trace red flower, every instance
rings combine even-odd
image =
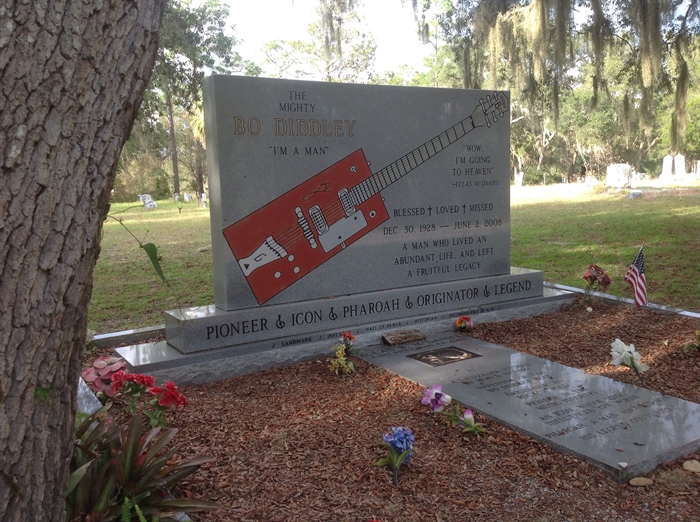
[[[126,379],[125,378],[127,374],[122,370],[120,370],[112,375],[111,379],[112,383],[112,389],[115,394],[120,390],[124,383]]]
[[[178,392],[175,384],[169,381],[165,383],[164,388],[153,386],[149,388],[149,392],[153,395],[163,395],[158,399],[158,404],[165,407],[172,406],[178,408],[186,406],[188,402],[184,396]]]
[[[146,387],[153,386],[155,383],[155,379],[151,376],[147,375],[135,374],[127,374],[128,380],[136,382]]]
[[[112,375],[112,388],[115,393],[119,391],[127,382],[134,382],[145,387],[153,386],[155,384],[155,380],[153,377],[148,375],[134,374],[127,373],[121,370]]]
[[[342,332],[342,338],[351,341],[355,341],[355,336],[349,331],[344,331],[346,332]]]

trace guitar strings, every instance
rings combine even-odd
[[[487,120],[484,113],[475,111],[476,112],[405,155],[355,186],[349,191],[355,196],[354,200],[359,204],[362,204],[388,186],[396,181],[476,128],[485,124]],[[298,223],[280,234],[276,240],[285,250],[289,250],[301,241],[308,241],[300,224]],[[340,201],[336,199],[321,209],[322,215],[333,224],[345,216],[345,211]],[[464,125],[469,120],[468,130]]]

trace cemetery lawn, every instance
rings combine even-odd
[[[588,185],[570,184],[541,187],[511,187],[511,265],[544,271],[545,281],[584,288],[581,277],[590,263],[598,264],[608,272],[614,281],[607,291],[616,296],[632,297],[631,287],[622,279],[640,246],[644,241],[649,302],[700,312],[700,264],[697,253],[700,249],[700,188],[670,189],[646,189],[641,199],[628,199],[628,191],[593,192]],[[197,207],[195,203],[160,201],[157,209],[150,210],[128,204],[113,204],[111,214],[119,218],[142,243],[152,242],[157,246],[168,285],[162,283],[136,240],[113,217],[105,221],[100,257],[95,268],[94,288],[89,310],[89,329],[98,334],[164,324],[163,311],[183,307],[208,305],[214,302],[213,276],[209,211]]]
[[[345,378],[328,370],[328,360],[322,359],[214,383],[182,387],[190,403],[184,410],[169,415],[170,425],[180,429],[176,440],[183,444],[180,456],[214,455],[217,459],[183,482],[177,495],[217,501],[224,509],[207,513],[190,513],[192,521],[368,521],[374,518],[383,522],[488,520],[553,522],[605,520],[609,522],[692,521],[700,514],[700,474],[682,469],[685,460],[700,460],[700,453],[685,456],[646,475],[654,481],[650,487],[619,485],[594,467],[475,413],[488,431],[480,437],[465,435],[419,403],[425,389],[414,383],[354,357],[357,372]],[[592,304],[579,302],[554,313],[533,318],[478,325],[471,336],[628,383],[640,384],[632,370],[610,366],[610,343],[616,338],[635,346],[651,369],[643,374],[646,388],[700,403],[700,353],[683,353],[684,343],[693,339],[700,320],[619,306],[593,300]],[[380,439],[393,426],[411,427],[416,437],[411,465],[400,468],[398,486],[393,486],[389,469],[372,465],[386,454]]]

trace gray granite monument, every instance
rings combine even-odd
[[[509,95],[504,92],[325,83],[214,75],[204,80],[204,108],[211,211],[212,248],[216,304],[208,306],[173,310],[165,313],[167,346],[120,350],[133,367],[160,361],[160,368],[186,365],[188,355],[213,366],[234,355],[283,349],[286,362],[292,347],[326,341],[347,328],[358,334],[455,318],[462,314],[488,313],[543,300],[543,272],[510,267],[510,206]],[[203,368],[197,379],[203,380],[210,370]]]
[[[509,97],[505,92],[395,87],[294,81],[213,75],[204,81],[205,120],[211,202],[212,243],[216,305],[166,312],[166,328],[169,345],[187,353],[348,328],[434,313],[459,312],[542,296],[542,272],[510,268]]]

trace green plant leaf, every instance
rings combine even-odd
[[[172,500],[164,501],[156,505],[159,508],[166,510],[174,510],[190,512],[208,510],[221,509],[220,505],[210,501],[195,499],[178,499]]]
[[[380,459],[373,464],[376,466],[380,466],[391,465],[392,461],[391,457],[388,456],[381,459]]]
[[[171,428],[171,429],[163,431],[163,434],[154,441],[152,446],[148,449],[148,453],[146,453],[146,463],[150,462],[156,456],[177,434],[177,428]],[[153,428],[149,434],[153,432],[158,433],[160,430],[160,428]]]
[[[132,417],[124,446],[124,457],[123,461],[124,469],[124,482],[127,483],[131,481],[133,467],[141,437],[143,418],[140,416]]]
[[[85,475],[89,467],[93,462],[92,460],[87,462],[71,473],[69,477],[69,481],[64,496],[69,496],[76,487],[80,481]]]
[[[148,243],[146,244],[142,244],[141,246],[146,252],[155,270],[163,282],[164,284],[168,285],[168,282],[165,277],[161,267],[156,245],[152,243]]]

